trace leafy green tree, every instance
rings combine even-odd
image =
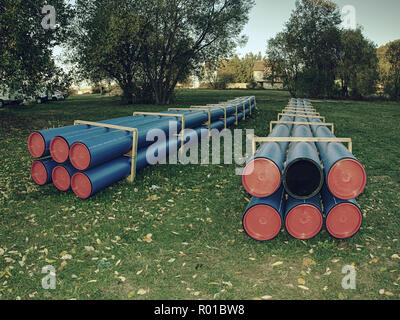
[[[251,53],[247,53],[242,59],[236,53],[229,59],[221,59],[217,61],[213,61],[209,62],[203,66],[201,74],[201,80],[207,82],[211,88],[215,88],[217,86],[219,88],[226,87],[227,82],[225,81],[230,81],[227,83],[251,83],[253,80],[253,69],[256,61],[259,61],[263,59],[261,53],[255,54]],[[225,84],[223,85],[216,83],[222,81],[222,79]]]
[[[92,79],[96,77],[114,79],[119,83],[128,102],[132,101],[132,97],[139,86],[150,90],[152,97],[157,104],[167,104],[172,102],[174,90],[177,83],[185,80],[189,74],[204,62],[223,56],[228,56],[243,39],[239,36],[248,18],[249,10],[254,4],[253,0],[151,0],[143,1],[137,0],[76,0],[77,17],[75,28],[75,35],[70,47],[74,49],[74,58],[85,75]]]
[[[68,30],[68,22],[72,15],[71,7],[63,0],[55,0],[50,3],[55,9],[56,24],[53,27],[45,29],[42,25],[43,20],[46,24],[46,11],[44,15],[41,10],[49,2],[44,0],[2,0],[0,3],[0,84],[4,85],[15,90],[20,90],[24,93],[30,95],[44,83],[53,77],[55,71],[55,67],[52,53],[52,49],[57,45],[64,41]]]
[[[98,83],[103,80],[116,81],[123,91],[123,99],[126,103],[139,102],[141,96],[140,87],[147,86],[144,82],[144,72],[141,63],[143,55],[143,48],[149,22],[144,19],[137,10],[141,1],[103,0],[76,0],[76,13],[72,36],[68,44],[71,49],[70,61],[77,66],[76,73],[80,80],[87,79],[94,83]]]
[[[385,57],[390,66],[388,74],[385,80],[385,92],[388,93],[391,99],[398,100],[400,99],[400,40],[397,40],[390,43],[386,52]]]
[[[341,36],[342,47],[341,60],[337,70],[337,74],[341,81],[341,93],[342,97],[360,98],[372,94],[376,92],[376,85],[378,78],[378,59],[376,53],[376,46],[370,41],[364,37],[360,28],[353,30],[343,30]]]
[[[291,15],[290,19],[285,25],[284,30],[268,42],[268,59],[274,63],[280,62],[279,70],[282,72],[282,77],[286,85],[294,95],[330,97],[334,94],[335,80],[335,70],[339,62],[339,53],[341,48],[340,33],[339,26],[341,22],[340,15],[336,4],[331,1],[325,0],[298,0],[296,3],[296,8]]]

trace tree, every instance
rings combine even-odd
[[[376,92],[376,83],[378,79],[378,59],[376,53],[376,46],[370,41],[364,37],[360,28],[353,30],[343,30],[341,34],[342,50],[340,63],[337,69],[337,74],[341,81],[341,93],[342,97],[360,98],[372,94]]]
[[[0,80],[1,84],[15,90],[20,90],[23,94],[31,95],[45,82],[52,78],[54,74],[54,62],[52,54],[52,49],[63,41],[67,35],[68,27],[68,22],[72,15],[71,7],[63,0],[56,0],[52,1],[56,15],[56,23],[53,28],[49,28],[45,29],[42,25],[43,19],[46,23],[46,15],[42,13],[42,8],[46,5],[47,1],[43,0],[30,1],[24,0],[2,0],[0,6]]]
[[[386,77],[385,86],[385,92],[388,93],[391,99],[398,100],[400,99],[400,40],[392,41],[388,46],[385,56],[386,61],[390,64],[389,71]]]
[[[152,97],[157,104],[167,104],[171,102],[176,84],[186,79],[188,75],[205,61],[209,61],[216,57],[228,56],[241,40],[240,34],[248,18],[249,11],[254,2],[243,0],[149,0],[145,1],[135,0],[78,0],[76,4],[77,14],[74,39],[69,46],[74,49],[74,56],[83,74],[88,76],[114,79],[120,84],[126,98],[130,98],[138,86],[145,87],[151,90]]]
[[[253,70],[255,62],[263,59],[261,53],[256,54],[248,53],[241,59],[236,53],[229,59],[220,59],[217,61],[210,61],[203,65],[200,78],[208,84],[212,88],[216,88],[221,89],[226,88],[227,83],[251,83],[253,80]]]
[[[123,99],[125,103],[141,102],[141,88],[146,87],[144,72],[141,64],[143,53],[144,40],[148,31],[148,22],[140,15],[140,11],[137,10],[141,1],[105,0],[77,0],[75,9],[76,13],[72,36],[69,41],[71,52],[70,60],[76,67],[76,72],[81,80],[87,79],[94,83],[98,83],[104,80],[115,80],[123,91]]]
[[[339,26],[341,22],[340,15],[336,4],[331,1],[325,0],[302,0],[296,2],[296,9],[293,11],[289,20],[285,25],[284,30],[274,38],[269,40],[267,53],[269,58],[282,73],[282,77],[286,86],[288,87],[292,94],[317,97],[325,97],[334,95],[335,77],[335,70],[339,62],[339,54],[341,47]],[[277,61],[281,66],[276,66]]]

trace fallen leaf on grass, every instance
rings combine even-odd
[[[264,295],[266,296],[262,296],[261,299],[264,300],[268,300],[272,299],[272,296],[268,295]]]
[[[398,254],[394,254],[390,257],[393,259],[398,259],[399,261],[400,257]]]
[[[330,275],[332,272],[328,266],[326,269],[326,273],[325,271],[324,275]]]
[[[304,279],[300,278],[297,280],[297,281],[299,285],[305,285],[306,281]]]
[[[279,261],[274,263],[273,262],[272,267],[277,267],[283,264],[283,262],[281,261]]]
[[[299,285],[297,286],[303,290],[307,290],[305,291],[309,290],[309,288],[303,285]]]
[[[148,242],[146,243],[151,243],[153,241],[152,238],[152,234],[150,233],[146,235],[143,239],[143,241]]]
[[[147,292],[147,290],[141,288],[141,290],[140,288],[137,292],[138,295],[145,295]]]
[[[64,260],[63,260],[59,268],[58,269],[59,271],[63,271],[62,270],[67,264],[68,263]]]
[[[304,258],[303,261],[303,265],[307,267],[310,267],[312,265],[316,265],[316,262],[310,258]]]

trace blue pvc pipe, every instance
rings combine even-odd
[[[317,149],[314,143],[310,142],[293,142],[290,143],[283,175],[283,182],[286,190],[290,196],[300,199],[306,199],[314,196],[319,193],[324,180],[322,167],[320,161]],[[292,137],[313,137],[312,133],[308,125],[294,125]],[[306,122],[308,118],[296,117],[296,122]]]
[[[325,183],[321,191],[322,202],[324,207],[325,223],[326,230],[331,236],[337,239],[347,239],[355,235],[361,227],[363,218],[361,209],[355,199],[343,200],[336,197],[330,192],[326,184]]]
[[[59,164],[53,169],[52,173],[53,183],[56,187],[58,189],[61,191],[67,191],[71,188],[70,184],[71,178],[75,173],[80,172],[72,166],[69,162],[65,162],[67,163]],[[64,169],[65,170],[60,170],[60,169]]]
[[[85,175],[89,179],[91,187],[91,191],[87,198],[92,196],[103,189],[124,178],[130,174],[131,166],[131,158],[127,157],[120,157],[80,173]],[[157,145],[157,152],[169,155],[169,154],[177,151],[181,146],[181,141],[179,137],[172,137],[165,143]],[[152,146],[149,146],[138,150],[136,161],[136,170],[137,172],[148,166],[147,155],[148,149]],[[208,127],[204,126],[200,126],[185,137],[185,144],[195,136],[200,138],[204,132],[207,132]],[[211,125],[211,129],[224,129],[224,121],[217,121]],[[230,118],[235,120],[236,116]]]
[[[78,143],[85,145],[90,155],[90,161],[89,166],[84,170],[89,169],[106,162],[119,157],[132,149],[132,133],[127,131],[115,131],[95,137],[80,139]],[[140,149],[153,143],[147,140],[147,135],[151,130],[156,129],[160,130],[169,135],[170,126],[175,125],[177,129],[177,133],[179,133],[181,129],[181,121],[175,118],[167,120],[163,119],[141,126],[135,126],[138,130],[138,142],[137,147]],[[198,127],[208,120],[208,115],[204,112],[192,112],[179,112],[181,113],[185,113],[185,128],[189,128]],[[72,145],[70,154],[72,163],[75,165],[73,155],[73,147]]]
[[[105,188],[126,177],[131,173],[131,158],[127,157],[120,157],[118,158],[93,168],[80,173],[85,175],[89,179],[91,187],[91,191],[89,195],[83,198],[88,198]],[[181,144],[181,140],[177,137],[173,137],[165,143],[158,145],[158,152],[164,152],[167,156],[171,150],[173,152],[178,150]],[[137,153],[136,164],[136,171],[139,171],[149,165],[147,161],[147,154],[148,148],[143,148]],[[185,138],[185,142],[189,141],[194,136],[200,136],[205,127],[200,127],[193,131]]]
[[[269,196],[278,190],[282,183],[282,171],[284,162],[286,158],[286,153],[288,142],[284,142],[280,143],[276,142],[270,142],[266,143],[263,143],[254,156],[250,158],[243,171],[242,176],[242,184],[246,191],[253,196],[258,197],[265,197]],[[289,137],[293,126],[292,124],[277,124],[268,137]],[[284,117],[283,120],[292,121],[292,117]]]
[[[322,207],[319,193],[311,198],[301,200],[294,198],[289,195],[286,202],[285,213],[285,227],[288,233],[293,237],[297,239],[310,239],[317,235],[321,231],[323,224]]]
[[[367,178],[365,170],[360,162],[342,143],[330,142],[321,142],[316,144],[318,149],[324,166],[325,179],[333,194],[342,199],[350,199],[355,198],[361,194],[365,187]],[[335,138],[335,135],[325,126],[319,126],[313,125],[311,128],[315,137]],[[331,178],[332,169],[340,162],[341,162],[337,175],[333,173]],[[312,122],[321,122],[319,119],[310,117],[309,120]],[[336,178],[337,182],[330,181]],[[343,189],[339,184],[340,181],[343,186]]]
[[[262,198],[253,197],[246,209],[243,215],[242,222],[243,228],[247,235],[253,239],[259,241],[268,241],[274,239],[279,233],[283,225],[285,209],[285,196],[284,189],[280,188],[276,193],[271,196]]]
[[[43,142],[44,147],[41,154],[32,155],[37,158],[44,157],[50,155],[50,143],[53,138],[59,135],[74,133],[83,132],[94,127],[87,125],[73,125],[69,126],[44,130],[35,131],[29,136],[28,141],[28,147],[30,151],[30,143],[32,143],[32,139],[38,139],[40,138]],[[100,121],[100,123],[116,124],[132,117],[122,117],[108,120]]]
[[[52,172],[54,168],[59,164],[50,158],[46,158],[48,159],[35,160],[32,164],[31,169],[31,175],[34,181],[39,185],[44,185],[52,182]]]
[[[121,130],[114,129],[101,127],[94,127],[96,128],[89,129],[82,132],[81,131],[68,134],[61,135],[54,138],[50,144],[51,154],[54,159],[55,160],[60,163],[67,161],[69,157],[68,153],[70,148],[75,142],[79,142],[83,139],[97,138],[104,134],[108,134],[114,132],[121,132]],[[130,117],[130,119],[119,123],[114,123],[121,126],[130,127],[130,128],[141,127],[145,125],[149,125],[159,120],[159,117],[149,116],[144,117],[142,116],[138,116],[134,117]]]

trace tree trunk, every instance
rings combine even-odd
[[[122,97],[123,103],[128,104],[133,104],[134,102],[133,96],[135,87],[132,83],[129,83],[121,87],[122,91],[123,89],[123,95]]]

